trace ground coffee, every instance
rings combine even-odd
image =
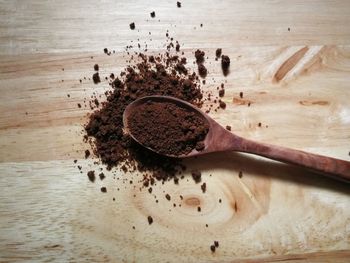
[[[128,118],[128,123],[131,134],[142,144],[150,148],[159,153],[163,154],[176,156],[181,155],[185,155],[189,153],[194,149],[203,149],[204,146],[203,141],[209,129],[209,124],[202,116],[182,107],[170,102],[152,102],[150,101],[135,108],[130,112],[130,116]]]

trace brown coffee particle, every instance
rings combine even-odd
[[[204,62],[205,52],[198,49],[195,51],[195,55],[196,61],[199,65],[200,64]]]
[[[147,219],[150,226],[153,222],[153,218],[150,216],[147,217]]]
[[[231,126],[228,126],[227,124],[226,129],[229,131],[231,131]]]
[[[87,175],[90,181],[93,182],[95,181],[95,171],[88,171]]]
[[[243,176],[243,175],[242,171],[239,171],[239,178],[242,178]]]
[[[101,80],[98,72],[94,73],[92,77],[94,84],[97,84],[101,82]]]
[[[171,199],[170,195],[168,194],[165,195],[165,196],[168,201],[172,200]]]
[[[198,72],[201,77],[204,78],[207,76],[207,71],[206,67],[202,64],[199,64],[198,67]]]
[[[240,92],[239,94],[240,98],[243,98],[243,92]]]
[[[105,177],[104,173],[101,173],[100,172],[99,177],[101,181],[105,179]]]
[[[224,89],[220,89],[219,92],[219,97],[224,97],[225,93],[225,90]]]
[[[197,211],[200,212],[201,212],[201,207],[197,207]]]
[[[151,17],[154,18],[156,16],[154,11],[153,10],[150,14]]]
[[[216,49],[216,57],[219,58],[220,57],[222,53],[222,49],[221,48],[217,48],[219,49]]]
[[[134,30],[135,28],[135,23],[134,22],[129,25],[131,30]]]
[[[215,245],[211,245],[210,248],[210,250],[214,253],[216,248]]]
[[[99,71],[99,66],[100,65],[96,64],[95,63],[94,68],[95,71]]]
[[[193,179],[196,183],[200,183],[201,181],[201,172],[197,170],[195,170],[191,172],[192,177]]]
[[[101,189],[101,192],[106,193],[107,192],[107,188],[105,187],[101,187],[100,191]]]
[[[206,191],[206,183],[203,183],[201,186],[202,192],[205,193]]]
[[[219,103],[220,108],[225,109],[226,107],[226,103],[220,100]]]
[[[177,7],[180,8],[181,8],[181,2],[177,2]]]
[[[85,159],[87,159],[90,155],[90,151],[89,150],[85,150]]]
[[[218,241],[214,241],[214,245],[217,249],[219,246],[219,242]]]

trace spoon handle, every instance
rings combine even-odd
[[[261,156],[271,159],[304,167],[316,172],[324,174],[340,180],[350,182],[350,162],[334,158],[292,149],[285,147],[262,143],[256,142],[248,139],[240,138],[241,140],[239,144],[238,151],[250,153]]]

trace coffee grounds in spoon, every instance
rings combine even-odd
[[[171,102],[154,102],[150,101],[136,107],[130,112],[130,116],[128,118],[128,127],[132,135],[143,145],[159,153],[174,156],[189,154],[193,149],[202,150],[203,141],[209,129],[209,123],[199,114],[184,108]]]

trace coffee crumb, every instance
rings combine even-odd
[[[176,45],[176,51],[179,52],[180,50],[180,44],[178,42]]]
[[[131,30],[134,30],[135,28],[135,23],[133,22],[129,25]]]
[[[148,219],[147,217],[149,225],[151,225],[153,222],[153,218],[150,216],[148,216]]]
[[[199,212],[201,212],[201,207],[199,205],[197,208],[198,213]]]
[[[101,173],[100,172],[99,177],[101,181],[105,179],[105,177],[104,173]]]
[[[217,249],[219,246],[219,242],[218,241],[214,241],[214,245]]]
[[[243,98],[243,92],[240,92],[239,94],[240,98]]]
[[[87,175],[90,181],[93,182],[95,181],[95,171],[88,171]]]
[[[207,75],[207,71],[206,67],[202,64],[200,64],[198,65],[198,69],[199,75],[203,78],[205,78]]]
[[[223,200],[219,199],[219,203],[223,202],[221,201]]]
[[[165,196],[168,201],[172,200],[171,199],[170,195],[168,194],[165,195]]]
[[[226,107],[226,103],[220,100],[219,103],[220,108],[225,109]]]
[[[81,108],[82,107],[80,103],[77,104],[78,108]]]
[[[85,159],[87,159],[90,155],[90,151],[89,150],[85,150]]]
[[[215,245],[211,245],[210,248],[210,250],[214,253],[216,248]]]
[[[106,193],[107,192],[107,188],[105,187],[101,187],[101,192]]]
[[[200,64],[204,62],[205,52],[198,49],[195,51],[195,55],[196,61],[199,65]]]
[[[243,174],[242,171],[239,171],[239,178],[242,178]]]
[[[227,125],[226,128],[228,131],[231,131],[231,126]]]
[[[197,170],[195,170],[191,172],[192,177],[195,182],[196,183],[200,183],[201,181],[201,172]]]
[[[153,19],[155,16],[155,12],[153,10],[150,14],[150,15]]]
[[[96,64],[95,63],[94,68],[95,71],[99,71],[99,66],[100,65]]]
[[[224,55],[222,55],[221,58],[221,64],[223,72],[223,73],[225,76],[229,73],[230,59],[228,56]]]
[[[77,163],[77,160],[75,158],[74,163]]]
[[[216,49],[216,57],[219,58],[220,57],[222,53],[222,49],[221,48],[217,48],[219,49]]]
[[[202,192],[205,193],[206,191],[206,183],[203,183],[201,186]]]
[[[177,7],[180,8],[181,8],[181,2],[177,2]]]
[[[258,125],[260,127],[263,125],[259,122]]]
[[[225,90],[224,89],[220,89],[219,92],[219,97],[223,97],[225,94]]]
[[[104,53],[107,54],[108,54],[108,49],[106,48],[104,48]],[[91,58],[92,58],[92,57],[91,56]]]
[[[100,77],[98,72],[94,73],[92,77],[94,84],[97,84],[101,82]]]

